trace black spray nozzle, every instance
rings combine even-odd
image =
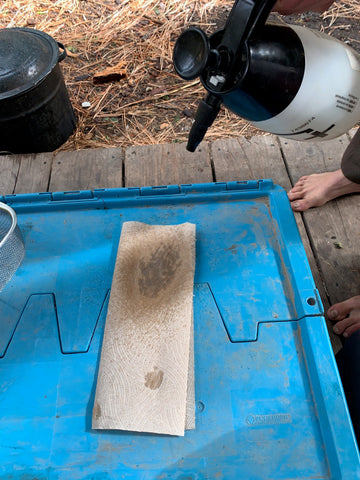
[[[206,35],[200,28],[192,27],[183,32],[176,41],[173,53],[173,62],[175,70],[180,77],[186,80],[191,80],[200,76],[207,64],[209,56],[210,50],[208,37]]]
[[[208,94],[206,98],[200,101],[196,114],[195,119],[189,134],[187,146],[187,151],[194,152],[203,139],[208,129],[212,124],[216,117],[219,111],[221,103],[221,99],[213,94]]]

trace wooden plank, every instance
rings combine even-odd
[[[213,142],[211,148],[211,152],[214,168],[216,181],[245,180],[271,178],[275,183],[280,185],[287,190],[290,186],[289,179],[284,164],[279,146],[277,141],[277,137],[270,135],[263,136],[259,135],[249,139],[242,137],[227,139],[221,139]]]
[[[51,176],[49,186],[49,191],[82,190],[100,188],[115,188],[123,186],[123,178],[122,174],[123,164],[123,153],[121,148],[102,148],[100,149],[94,149],[65,152],[61,152],[55,155],[52,165]]]
[[[295,141],[279,137],[281,146],[289,172],[292,183],[293,185],[301,176],[315,173],[321,173],[327,171],[333,171],[340,168],[340,162],[344,151],[349,143],[348,135],[344,135],[336,139],[320,142],[305,142]]]
[[[360,224],[355,219],[359,208],[360,196],[358,193],[357,198],[342,198],[331,202],[318,209],[310,210],[304,213],[304,217],[314,249],[323,277],[331,304],[339,302],[360,293],[360,263],[359,259],[360,243]]]
[[[0,178],[0,195],[12,194],[14,190],[20,166],[20,155],[0,155],[0,169],[1,173]]]
[[[220,140],[213,142],[211,149],[216,181],[245,180],[256,180],[262,178],[269,178],[273,179],[274,183],[279,184],[287,191],[291,188],[291,183],[279,144],[279,138],[272,136],[256,136],[248,140],[242,137],[235,139]],[[306,253],[316,287],[319,291],[323,303],[327,301],[326,293],[313,251],[308,236],[307,231],[302,219],[301,215],[294,215]],[[332,332],[331,328],[329,328],[329,334],[335,352],[337,352],[341,346],[338,338]]]
[[[130,187],[135,187],[178,184],[201,183],[212,182],[213,179],[208,142],[203,142],[196,152],[192,153],[185,150],[186,143],[156,145],[134,146],[130,147],[125,150],[125,186]]]
[[[14,193],[30,193],[43,192],[47,191],[49,182],[53,153],[41,153],[39,154],[16,155],[20,161],[20,166],[14,191]]]
[[[303,215],[304,220],[324,285],[327,296],[322,298],[326,310],[329,304],[333,304],[359,294],[360,286],[360,264],[359,260],[360,242],[360,223],[353,220],[357,218],[356,213],[359,207],[360,195],[347,196],[336,199],[319,208],[311,209],[297,216]],[[293,182],[303,175],[337,170],[340,166],[341,157],[348,143],[347,135],[327,142],[311,143],[296,142],[282,139],[281,144],[291,177]],[[330,329],[332,324],[329,322]]]

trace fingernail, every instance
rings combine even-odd
[[[338,315],[338,311],[336,310],[332,310],[328,312],[328,316],[332,319],[336,319]]]
[[[338,327],[334,327],[333,330],[337,335],[339,332],[339,331]]]
[[[292,204],[293,208],[298,209],[300,206],[299,202],[293,202]]]
[[[349,336],[347,332],[344,332],[343,335],[346,339],[348,336]]]

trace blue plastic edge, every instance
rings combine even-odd
[[[324,317],[319,318],[307,317],[300,321],[301,331],[301,337],[304,349],[307,353],[305,360],[308,373],[311,382],[313,394],[320,422],[319,422],[327,454],[332,479],[360,479],[360,456],[347,405],[344,401],[345,395],[334,355],[324,356],[324,351],[332,351],[331,345]],[[329,372],[334,372],[336,376],[336,382],[323,380],[329,376]]]
[[[280,232],[279,239],[281,242],[281,248],[285,262],[292,266],[286,273],[289,277],[289,285],[297,287],[293,289],[295,300],[295,304],[297,311],[297,319],[307,316],[318,316],[324,314],[324,309],[318,292],[315,286],[311,289],[304,288],[304,285],[309,285],[309,282],[314,283],[311,271],[303,243],[298,241],[300,235],[292,209],[286,193],[282,187],[275,185],[270,200],[270,208],[274,213],[273,218]],[[276,219],[281,219],[278,223]]]

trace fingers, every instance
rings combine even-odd
[[[356,321],[355,319],[348,317],[347,319],[337,322],[336,324],[333,328],[334,333],[339,334],[337,335],[342,335],[346,338],[350,337],[355,331],[360,330],[360,321]]]
[[[333,321],[339,321],[344,319],[348,316],[352,316],[356,318],[360,321],[360,294],[359,296],[355,296],[348,299],[342,302],[332,305],[328,310],[328,314],[329,318]]]
[[[356,331],[360,329],[360,296],[355,296],[343,302],[336,304],[329,308],[327,313],[330,320],[336,322],[335,327],[334,325],[333,330],[337,335],[342,335],[346,338]]]

